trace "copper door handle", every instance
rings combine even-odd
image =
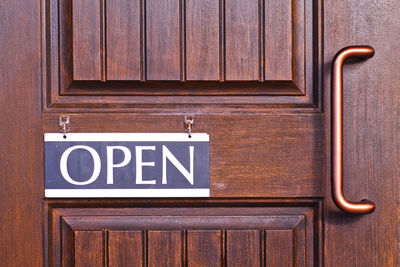
[[[343,72],[343,65],[347,58],[371,58],[374,54],[374,49],[369,46],[350,46],[342,49],[334,57],[332,69],[332,123],[331,127],[332,145],[332,196],[333,200],[339,209],[340,209],[344,212],[356,214],[364,214],[373,212],[375,208],[375,204],[368,200],[363,200],[360,202],[351,202],[346,199],[343,193]]]

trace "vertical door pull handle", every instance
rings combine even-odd
[[[373,212],[375,208],[375,204],[368,200],[363,200],[360,202],[351,202],[346,199],[343,193],[343,65],[346,59],[353,58],[365,59],[374,56],[374,49],[369,46],[351,46],[344,48],[337,53],[334,58],[332,68],[332,119],[331,123],[332,153],[331,177],[332,189],[332,198],[338,208],[347,213],[360,214],[364,214]]]

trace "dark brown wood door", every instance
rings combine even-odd
[[[0,3],[0,81],[1,117],[0,203],[1,265],[8,266],[399,266],[399,155],[398,88],[400,22],[398,18],[399,2],[394,0],[378,1],[262,0],[48,0],[27,2],[6,0]],[[112,199],[53,199],[44,197],[43,133],[59,132],[58,119],[60,115],[70,115],[71,132],[183,132],[184,115],[195,116],[194,132],[204,132],[210,134],[210,198]],[[349,215],[339,210],[331,199],[331,65],[335,53],[347,45],[372,45],[377,53],[371,60],[344,66],[343,112],[344,142],[343,146],[344,194],[350,200],[372,199],[377,209],[368,215]]]

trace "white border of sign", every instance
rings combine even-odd
[[[166,197],[170,198],[177,197],[210,197],[210,189],[45,189],[45,197],[50,198],[68,198],[72,197],[77,198],[95,198],[97,197],[102,198],[106,197],[115,198],[141,198],[156,197],[154,198]]]
[[[188,134],[184,133],[67,133],[65,138],[63,137],[63,133],[44,133],[44,142],[71,142],[75,141],[90,142],[110,141],[123,142],[128,141],[135,142],[133,141],[144,142],[208,142],[209,140],[209,135],[206,133],[192,133],[189,139]]]

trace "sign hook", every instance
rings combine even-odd
[[[59,118],[59,125],[61,129],[60,130],[63,134],[63,138],[66,139],[66,134],[69,130],[70,122],[70,117],[67,115],[60,115]]]
[[[185,116],[183,121],[184,131],[188,133],[188,137],[191,138],[192,131],[194,124],[194,116]]]

